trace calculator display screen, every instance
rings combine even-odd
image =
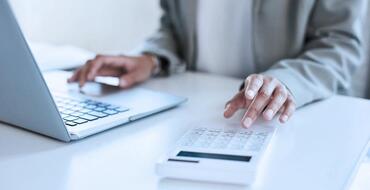
[[[240,161],[249,162],[251,158],[251,156],[230,155],[220,154],[209,153],[195,152],[183,151],[181,151],[176,155],[179,156],[186,157],[201,158],[216,159],[225,160],[236,161]]]

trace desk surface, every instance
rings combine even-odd
[[[169,79],[156,79],[142,85],[146,87],[188,97],[189,101],[179,107],[127,125],[113,129],[77,142],[67,144],[0,123],[0,189],[52,189],[56,190],[109,189],[226,189],[316,189],[334,190],[341,189],[345,184],[362,150],[370,136],[370,119],[369,115],[370,101],[359,99],[337,96],[324,101],[313,104],[299,110],[286,125],[279,127],[268,157],[257,179],[254,187],[248,187],[167,179],[161,179],[155,175],[154,170],[155,162],[164,152],[169,151],[176,140],[188,129],[189,125],[197,121],[211,120],[223,122],[222,114],[224,103],[231,97],[239,85],[239,80],[203,74],[186,73],[174,76]]]

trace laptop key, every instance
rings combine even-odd
[[[104,107],[98,107],[94,109],[94,110],[98,112],[102,112],[106,110],[106,108]]]
[[[97,106],[95,105],[89,105],[84,107],[87,109],[91,109],[90,110],[97,108]]]
[[[75,106],[71,108],[68,108],[73,111],[77,111],[83,109],[83,108],[76,106]]]
[[[78,117],[73,116],[70,116],[63,118],[64,120],[69,121],[73,121],[78,119]]]
[[[90,105],[96,105],[100,103],[92,100],[88,100],[84,102]]]
[[[61,107],[64,107],[65,109],[69,109],[73,107],[74,107],[74,106],[70,104],[66,104]]]
[[[74,112],[73,110],[66,110],[61,113],[66,114],[68,115]]]
[[[77,104],[82,107],[85,107],[89,105],[90,104],[88,104],[84,102]]]
[[[105,108],[109,109],[116,109],[120,107],[118,106],[110,105]]]
[[[113,115],[118,113],[120,112],[110,109],[106,110],[102,112],[105,113],[109,115]]]
[[[66,125],[71,126],[76,126],[77,124],[77,123],[70,121],[65,122]]]
[[[92,121],[98,119],[98,117],[92,115],[86,114],[79,116],[79,118],[85,119],[89,121]]]
[[[64,121],[66,125],[70,126],[74,126],[102,118],[122,112],[129,110],[128,108],[122,108],[119,106],[113,105],[92,100],[71,99],[62,97],[55,98],[58,108]]]
[[[72,116],[79,117],[85,114],[77,111],[70,114]]]
[[[128,108],[122,107],[118,107],[120,108],[116,108],[115,111],[121,112],[125,112],[129,110]]]
[[[82,124],[88,122],[88,120],[80,118],[79,119],[72,121],[78,124]]]
[[[102,103],[98,103],[97,106],[102,107],[106,107],[110,106],[110,104]]]
[[[91,115],[102,118],[107,116],[109,115],[101,112],[92,111],[92,112],[87,113],[90,115]]]
[[[84,113],[88,113],[92,111],[88,109],[82,109],[77,112],[79,112]]]

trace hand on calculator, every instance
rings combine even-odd
[[[234,113],[240,109],[246,109],[242,122],[243,126],[247,128],[251,126],[258,116],[262,115],[265,120],[270,120],[279,112],[281,112],[279,120],[283,123],[287,122],[295,110],[296,106],[292,96],[288,89],[277,79],[273,77],[268,76],[259,74],[252,74],[246,78],[245,82],[244,89],[238,92],[227,104],[224,113],[225,118],[229,118],[234,115]]]

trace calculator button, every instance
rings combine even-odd
[[[230,144],[228,148],[234,150],[242,150],[244,146],[243,144],[232,144],[231,146]]]
[[[219,143],[215,143],[212,147],[212,148],[219,149],[223,149],[227,147],[227,144],[226,143],[218,142]]]

